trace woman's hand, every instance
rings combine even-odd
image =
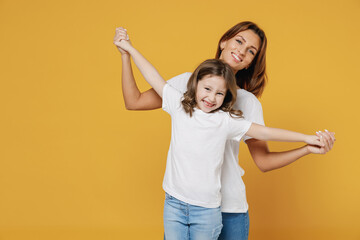
[[[125,54],[129,54],[128,51],[132,46],[127,33],[127,30],[122,27],[118,27],[120,28],[116,28],[116,33],[114,37],[114,41],[113,42],[122,55]]]
[[[322,131],[316,132],[316,134],[320,139],[320,143],[321,141],[324,145],[325,146],[321,147],[313,145],[307,145],[307,149],[312,153],[317,154],[324,154],[331,150],[336,139],[335,138],[335,133],[331,132],[330,132],[327,130],[324,131],[326,132],[320,132]]]

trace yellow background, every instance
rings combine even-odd
[[[161,110],[138,112],[125,110],[121,90],[121,57],[112,43],[115,27],[126,26],[134,44],[158,69],[166,79],[186,71],[191,71],[202,61],[215,55],[217,41],[226,30],[238,22],[248,20],[258,23],[265,31],[269,40],[267,56],[269,83],[261,100],[267,125],[309,133],[326,128],[336,132],[337,140],[333,150],[325,156],[314,155],[308,156],[285,168],[267,173],[260,172],[251,159],[246,146],[241,143],[240,164],[247,171],[244,177],[250,208],[250,239],[360,239],[359,144],[359,104],[360,0],[328,1],[265,1],[214,0],[150,1],[131,0],[109,1],[20,1],[0,0],[0,110],[0,240],[41,239],[162,239],[162,213],[164,194],[161,186],[170,136],[170,117]],[[278,151],[300,146],[293,143],[270,143],[271,150]],[[147,90],[148,85],[135,70],[140,89]]]

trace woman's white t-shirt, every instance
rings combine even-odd
[[[225,146],[224,159],[221,172],[221,196],[222,194],[221,211],[223,212],[240,213],[248,211],[248,204],[246,198],[245,186],[242,177],[245,173],[238,163],[239,146],[240,140],[227,140]],[[261,103],[258,100],[252,93],[242,89],[237,89],[237,99],[234,108],[242,111],[244,116],[245,120],[259,124],[264,125],[263,115]],[[192,74],[187,72],[170,79],[168,82],[171,86],[183,93],[187,90],[187,83],[191,75]],[[243,140],[245,141],[251,138],[244,135]]]
[[[238,142],[251,126],[251,122],[247,121],[242,118],[232,118],[228,112],[224,112],[220,110],[213,113],[206,113],[199,109],[195,108],[191,117],[184,109],[181,103],[184,94],[168,84],[165,84],[163,91],[163,103],[162,108],[171,115],[172,122],[171,139],[163,185],[165,192],[184,202],[194,205],[209,208],[215,208],[220,206],[221,202],[221,168],[224,158],[225,144],[227,139],[232,139]]]

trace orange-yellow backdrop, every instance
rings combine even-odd
[[[267,56],[269,83],[261,100],[267,125],[310,133],[326,128],[336,132],[337,140],[333,150],[325,156],[310,155],[285,168],[267,173],[260,172],[251,159],[245,144],[241,145],[240,164],[246,171],[245,180],[250,207],[250,239],[360,239],[359,145],[359,80],[360,0],[328,1],[265,1],[216,1],[212,0],[152,1],[69,1],[20,1],[0,0],[0,7],[1,112],[0,179],[0,240],[42,239],[162,239],[162,211],[164,195],[161,187],[170,135],[170,117],[162,111],[137,112],[125,110],[121,90],[121,58],[112,43],[115,27],[124,25],[131,35],[132,41],[159,70],[166,79],[186,71],[191,71],[204,59],[213,57],[218,39],[230,27],[240,21],[251,20],[259,24],[266,32],[269,40]],[[269,143],[272,151],[289,150],[302,144]],[[136,70],[136,77],[142,90],[149,88]]]

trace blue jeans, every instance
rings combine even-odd
[[[222,219],[223,227],[221,233],[219,237],[219,240],[246,240],[248,239],[249,229],[249,217],[248,212],[244,213],[222,213]]]
[[[165,236],[166,240],[217,240],[219,236],[222,226],[222,220],[220,207],[216,208],[206,208],[185,203],[175,198],[168,194],[166,194],[165,202],[164,207],[164,224]]]

